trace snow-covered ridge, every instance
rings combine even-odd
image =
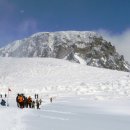
[[[57,35],[65,35],[63,36],[68,35],[71,36],[69,37],[76,35],[84,35],[89,37],[90,36],[95,36],[100,37],[101,35],[95,32],[91,31],[58,31],[54,32],[39,32],[32,35],[30,36],[32,37],[36,37],[44,34]]]
[[[125,60],[123,56],[118,54],[114,46],[112,46],[110,42],[108,42],[101,37],[101,35],[95,32],[87,31],[60,31],[58,32],[41,32],[34,34],[31,36],[22,40],[18,40],[0,49],[0,56],[3,57],[49,57],[69,60],[69,61],[98,67],[124,71],[130,71],[130,66]]]
[[[36,46],[39,46],[39,49],[41,46],[41,51],[43,51],[44,44],[45,45],[47,45],[50,49],[54,50],[54,44],[59,45],[59,44],[61,45],[67,40],[69,40],[69,42],[67,42],[67,45],[72,45],[76,43],[78,41],[84,41],[86,44],[93,40],[89,38],[92,37],[90,38],[97,36],[95,37],[100,37],[100,35],[98,33],[89,31],[60,31],[56,32],[39,32],[34,34],[29,37],[22,40],[17,40],[13,42],[8,44],[7,46],[0,48],[0,56],[11,57],[35,57],[35,55],[34,53],[39,50],[37,50]],[[29,54],[27,54],[29,50],[34,52],[32,56],[29,56]],[[40,54],[36,54],[37,57],[38,55],[38,58]],[[22,51],[21,53],[19,52]],[[43,52],[38,52],[41,53]],[[81,44],[80,46],[82,46]],[[25,55],[24,53],[25,51]],[[41,55],[42,57],[42,54]]]
[[[22,92],[27,93],[31,91],[31,93],[39,92],[44,94],[48,93],[59,94],[65,94],[70,95],[68,94],[81,95],[92,95],[98,97],[107,98],[114,98],[123,96],[124,97],[128,97],[130,94],[130,77],[129,73],[125,72],[113,71],[113,70],[97,68],[84,65],[81,65],[63,60],[48,58],[0,58],[0,87],[1,91],[5,91],[9,87],[12,89],[13,93]]]

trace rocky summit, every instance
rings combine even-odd
[[[29,37],[22,40],[19,40],[15,41],[0,49],[0,56],[3,57],[49,57],[69,60],[69,61],[92,66],[111,69],[115,70],[126,71],[130,71],[130,65],[125,61],[124,57],[117,52],[115,47],[109,42],[105,40],[104,40],[102,36],[94,32],[88,31],[60,31],[58,32],[43,32],[37,33]]]

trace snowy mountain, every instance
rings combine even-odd
[[[59,32],[45,32],[37,33],[29,37],[22,40],[15,41],[5,47],[0,49],[0,56],[3,57],[51,57],[61,59],[65,59],[74,62],[88,65],[93,66],[112,69],[117,70],[126,71],[130,71],[130,65],[125,61],[123,56],[118,54],[116,51],[115,47],[111,45],[111,43],[105,40],[98,34],[94,32],[84,31],[63,31]]]
[[[130,76],[128,72],[121,72],[119,71],[100,68],[93,67],[69,62],[65,60],[50,58],[0,58],[0,87],[1,91],[5,92],[9,86],[12,89],[13,93],[23,92],[28,94],[29,93],[36,93],[47,94],[45,93],[60,95],[70,94],[73,95],[93,95],[93,98],[114,98],[123,96],[125,97],[129,97],[130,93]]]

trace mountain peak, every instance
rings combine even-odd
[[[57,32],[41,32],[34,34],[31,36],[22,40],[17,40],[3,48],[0,49],[0,56],[5,57],[51,57],[60,59],[64,59],[68,60],[72,62],[81,63],[92,66],[105,68],[118,70],[125,71],[129,71],[130,69],[130,68],[129,64],[125,61],[123,56],[118,54],[116,51],[115,47],[109,42],[103,39],[103,37],[99,34],[95,32],[89,31],[59,31]]]

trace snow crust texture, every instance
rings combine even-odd
[[[93,98],[101,99],[101,100],[105,98],[112,98],[129,97],[130,93],[130,74],[127,72],[122,72],[114,70],[105,69],[87,66],[69,62],[69,61],[59,59],[51,58],[0,58],[0,88],[3,93],[6,91],[8,87],[12,89],[13,93],[23,92],[26,93],[36,93],[46,94],[51,93],[55,95],[66,95],[64,94],[70,95],[68,94],[75,95],[90,95],[95,97]]]

